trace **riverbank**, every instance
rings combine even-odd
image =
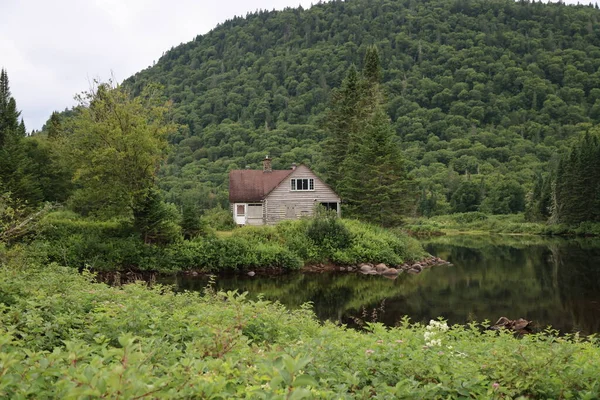
[[[263,301],[250,301],[239,295],[213,292],[209,288],[204,296],[188,292],[176,294],[161,286],[126,285],[118,289],[91,282],[92,276],[54,265],[5,267],[0,270],[0,359],[3,365],[0,397],[13,398],[29,396],[60,398],[100,397],[113,398],[218,398],[253,397],[322,398],[410,397],[427,398],[447,397],[502,398],[598,397],[597,377],[600,372],[600,349],[596,339],[564,338],[541,334],[517,338],[510,333],[486,331],[478,324],[448,327],[445,323],[411,324],[405,319],[400,327],[387,329],[379,324],[371,324],[362,332],[316,321],[309,308],[290,311],[280,305]]]
[[[419,242],[403,233],[395,232],[361,222],[330,217],[285,221],[275,226],[245,227],[235,229],[225,234],[210,233],[188,240],[181,239],[170,243],[160,244],[147,244],[132,230],[130,221],[96,221],[65,213],[53,213],[43,220],[35,237],[24,249],[30,257],[42,263],[56,262],[79,270],[135,272],[152,271],[162,273],[194,272],[199,273],[233,273],[253,271],[286,271],[297,270],[307,265],[328,264],[347,266],[369,263],[396,266],[420,260],[428,256]]]
[[[467,234],[472,235],[493,233],[519,235],[528,235],[590,237],[600,236],[600,224],[587,222],[576,225],[552,224],[526,221],[524,214],[496,215],[490,215],[478,212],[462,213],[430,217],[407,218],[401,230],[412,236],[419,237],[427,237],[454,234]]]

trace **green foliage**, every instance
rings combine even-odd
[[[206,219],[202,219],[200,216],[199,210],[188,203],[187,203],[182,206],[181,224],[180,222],[182,232],[184,239],[189,240],[201,236],[206,236],[210,231],[209,225]]]
[[[233,229],[236,226],[230,211],[220,207],[216,207],[205,212],[201,219],[206,222],[209,227],[218,231],[225,231]]]
[[[389,118],[383,106],[383,93],[379,84],[381,66],[377,49],[371,46],[367,51],[362,79],[357,78],[355,68],[351,67],[341,90],[334,95],[326,126],[329,137],[326,143],[324,157],[329,160],[331,174],[328,179],[344,200],[344,215],[387,226],[397,224],[401,216],[412,210],[414,186],[407,176],[402,155],[394,138],[394,132]]]
[[[71,199],[71,204],[74,209],[85,214],[129,216],[134,209],[144,202],[148,190],[154,186],[158,168],[165,155],[167,144],[167,137],[175,128],[167,119],[168,106],[162,104],[157,86],[148,86],[143,93],[133,100],[123,88],[113,88],[110,83],[98,83],[96,90],[79,95],[80,105],[76,114],[68,121],[69,125],[66,129],[70,134],[62,136],[60,141],[64,158],[68,160],[74,172],[74,180],[78,186],[75,194]]]
[[[0,243],[8,243],[19,239],[35,230],[40,219],[51,210],[51,206],[47,205],[36,211],[28,210],[23,203],[11,196],[10,192],[6,192],[2,190],[2,186],[0,183]]]
[[[523,187],[514,180],[509,180],[498,183],[494,185],[486,197],[482,202],[480,208],[481,211],[491,214],[511,214],[523,212],[525,208],[525,193]]]
[[[167,199],[181,206],[183,194],[202,191],[205,201],[226,207],[227,173],[231,168],[258,167],[265,153],[274,157],[274,168],[287,168],[293,162],[306,164],[336,185],[340,164],[337,157],[322,157],[332,153],[323,129],[337,136],[329,143],[345,154],[345,132],[353,131],[352,120],[343,119],[355,110],[354,101],[335,103],[352,86],[345,82],[352,64],[365,71],[368,47],[377,46],[381,63],[381,86],[387,97],[384,105],[411,176],[432,201],[422,212],[426,215],[446,214],[453,194],[468,173],[474,180],[484,176],[483,202],[495,183],[505,179],[517,182],[528,193],[532,192],[535,173],[548,172],[554,155],[564,153],[570,140],[600,122],[600,49],[596,25],[600,11],[589,6],[526,1],[446,0],[421,1],[401,0],[357,0],[324,2],[308,9],[288,9],[281,11],[260,11],[227,21],[212,31],[166,52],[156,63],[123,83],[136,94],[152,81],[164,84],[166,96],[173,100],[174,119],[185,127],[169,137],[175,146],[161,177],[161,187],[168,192]],[[332,117],[336,123],[333,127],[326,121]]]
[[[168,231],[148,231],[164,235],[140,237],[138,228],[130,220],[122,219],[100,221],[81,217],[72,212],[55,212],[47,215],[39,224],[35,242],[27,248],[28,256],[80,269],[87,268],[108,271],[143,270],[170,272],[189,270],[199,270],[207,272],[238,271],[257,269],[297,269],[306,264],[321,263],[357,264],[363,262],[382,262],[396,265],[408,260],[417,260],[427,255],[417,241],[404,235],[397,235],[387,230],[355,221],[324,217],[314,220],[287,221],[276,226],[246,227],[236,229],[229,234],[209,234],[189,240],[166,240]],[[167,219],[168,227],[172,223]]]
[[[600,352],[596,338],[584,340],[576,336],[556,337],[554,331],[518,338],[507,332],[482,331],[478,324],[448,327],[442,322],[431,322],[427,325],[403,323],[400,327],[387,329],[379,324],[369,324],[367,333],[327,324],[320,325],[306,308],[290,312],[277,303],[247,301],[244,294],[207,292],[205,296],[192,293],[175,294],[163,287],[148,288],[140,284],[114,288],[91,282],[93,277],[53,265],[0,269],[0,359],[4,376],[0,383],[0,397],[75,398],[89,397],[158,398],[313,398],[325,399],[381,397],[400,398],[438,398],[461,397],[486,398],[518,398],[597,397]]]
[[[553,197],[554,201],[552,218],[557,222],[569,224],[577,224],[585,221],[594,222],[600,222],[600,132],[596,130],[585,134],[575,142],[569,153],[561,158],[557,171]]]
[[[450,202],[453,212],[458,213],[477,211],[481,202],[482,192],[481,185],[472,180],[468,180],[461,183],[460,185],[452,195]]]
[[[65,199],[70,190],[69,184],[70,176],[60,165],[59,158],[53,148],[43,139],[26,137],[26,132],[23,120],[19,123],[20,111],[17,111],[16,101],[11,95],[6,69],[1,69],[0,74],[0,187],[4,193],[9,192],[13,199],[22,203],[28,208],[37,209],[46,201],[61,201]]]
[[[174,242],[181,238],[181,228],[178,223],[180,218],[179,214],[174,205],[166,203],[162,200],[159,190],[155,187],[151,187],[143,198],[138,199],[139,203],[133,206],[134,227],[141,235],[143,241],[147,244],[166,244]]]
[[[600,223],[586,222],[578,224],[550,224],[546,222],[530,222],[525,214],[497,215],[489,215],[479,212],[461,213],[423,218],[410,219],[401,227],[405,231],[418,233],[427,232],[426,236],[436,236],[441,234],[462,232],[467,233],[471,232],[484,233],[498,233],[539,235],[562,236],[600,236]]]
[[[314,218],[311,219],[306,231],[306,235],[315,245],[323,250],[328,257],[335,251],[347,249],[351,242],[351,237],[350,233],[346,227],[337,216],[336,211],[328,212],[320,207],[320,209],[316,210]]]

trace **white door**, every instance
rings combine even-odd
[[[235,220],[236,224],[241,225],[245,225],[246,223],[246,218],[247,204],[241,203],[237,203],[234,208],[235,214]]]

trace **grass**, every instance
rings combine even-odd
[[[493,233],[517,235],[577,236],[600,236],[600,224],[587,222],[576,225],[552,224],[526,221],[524,214],[496,215],[490,215],[478,212],[462,213],[438,216],[427,218],[409,218],[401,229],[417,236],[433,236],[447,234],[468,234],[472,235]]]

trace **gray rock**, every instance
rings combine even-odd
[[[246,274],[251,277],[255,276],[256,273],[254,271],[250,271]]]
[[[339,267],[339,271],[346,271],[346,268],[344,267]]]
[[[373,271],[373,267],[371,265],[367,264],[361,264],[360,267],[360,271],[363,272],[368,272]]]
[[[349,266],[348,268],[347,266],[347,271],[351,272],[354,271],[354,268]]]
[[[417,274],[421,272],[421,270],[420,269],[410,268],[407,272],[411,274]]]
[[[375,270],[379,273],[383,273],[384,271],[388,269],[387,265],[383,263],[382,263],[375,265]]]
[[[383,275],[398,275],[399,271],[397,269],[393,268],[389,268],[382,272]]]

